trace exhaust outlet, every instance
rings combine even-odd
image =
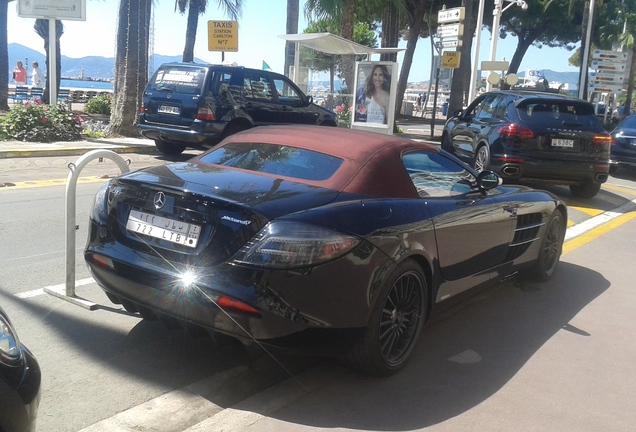
[[[597,174],[595,179],[596,179],[597,182],[606,182],[608,179],[608,175],[606,174]]]
[[[515,166],[507,166],[502,169],[502,171],[503,173],[510,176],[515,176],[519,174],[519,167]]]

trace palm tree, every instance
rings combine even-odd
[[[8,52],[8,37],[7,33],[8,19],[8,4],[10,0],[0,0],[0,27],[4,31],[0,31],[0,110],[8,110],[8,87],[9,75]]]
[[[49,46],[50,42],[49,37],[49,19],[36,19],[34,26],[34,29],[39,36],[44,40],[44,48],[46,55],[46,68],[47,72],[46,76],[45,87],[43,91],[42,101],[45,103],[50,103],[55,104],[55,101],[49,101],[49,90],[50,86],[55,85],[57,95],[59,90],[61,79],[61,62],[60,39],[64,32],[64,28],[63,23],[59,20],[55,20],[55,34],[56,38],[55,42],[56,48],[56,82],[51,84],[49,77],[53,75],[50,72]]]
[[[298,34],[299,9],[299,0],[287,0],[287,11],[286,34]],[[288,75],[289,73],[289,68],[294,64],[295,54],[295,43],[293,42],[287,41],[285,47],[285,61],[283,74]]]
[[[141,105],[143,92],[148,80],[149,35],[150,29],[152,0],[121,0],[118,16],[118,27],[116,39],[115,76],[110,126],[110,135],[133,136],[139,136],[136,127],[139,109]]]
[[[186,33],[186,38],[182,61],[185,62],[191,62],[195,59],[193,55],[199,16],[206,12],[208,0],[175,0],[175,10],[177,10],[183,15],[188,10]],[[219,6],[225,8],[225,14],[233,20],[238,20],[242,13],[243,4],[243,0],[218,0]]]

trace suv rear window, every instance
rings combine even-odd
[[[174,66],[166,66],[158,70],[152,82],[148,86],[148,90],[167,91],[172,91],[178,93],[195,95],[196,94],[201,94],[205,76],[206,68],[187,67],[176,65]]]
[[[309,150],[286,146],[260,143],[232,143],[221,147],[203,156],[200,160],[206,163],[232,167],[263,173],[286,176],[304,180],[319,181],[328,179],[336,172],[344,161],[337,157]]]
[[[545,100],[533,101],[532,100],[522,102],[516,107],[519,118],[524,121],[531,123],[540,123],[547,126],[564,125],[595,127],[600,125],[594,112],[594,108],[591,104],[583,103],[578,101],[558,100]]]

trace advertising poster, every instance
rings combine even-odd
[[[356,75],[354,112],[352,118],[352,129],[362,129],[392,134],[393,129],[395,106],[395,95],[397,84],[397,64],[392,62],[357,62],[356,67]]]

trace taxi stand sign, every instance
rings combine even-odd
[[[442,63],[441,68],[459,68],[460,61],[461,57],[461,52],[455,51],[444,51],[443,54]]]
[[[208,51],[238,52],[238,22],[230,20],[210,20],[208,23]]]

